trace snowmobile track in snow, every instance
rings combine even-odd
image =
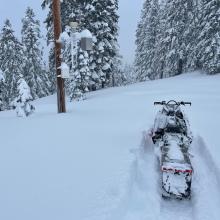
[[[160,215],[158,219],[161,220],[172,220],[176,219],[181,220],[194,220],[196,219],[194,215],[194,206],[192,201],[190,200],[180,200],[182,201],[174,200],[166,200],[162,198],[161,197],[160,210]]]
[[[219,220],[220,195],[220,191],[219,187],[220,183],[220,173],[209,151],[209,149],[201,137],[194,138],[190,153],[193,155],[191,159],[194,170],[192,184],[192,195],[190,200],[186,199],[181,200],[171,199],[164,199],[161,195],[161,175],[160,166],[153,150],[153,145],[150,137],[144,134],[140,149],[131,150],[135,154],[135,159],[131,165],[128,183],[128,187],[124,197],[123,198],[120,205],[111,219],[132,220],[134,219],[145,220]],[[213,210],[217,210],[214,213]]]
[[[219,219],[218,211],[213,213],[213,209],[217,211],[220,204],[220,191],[219,187],[220,183],[220,172],[216,165],[208,148],[204,141],[201,137],[196,137],[193,142],[191,149],[192,156],[191,161],[194,169],[192,185],[192,195],[190,200],[185,200],[165,199],[161,197],[160,202],[160,211],[158,217],[159,220],[172,220],[176,219],[181,220],[208,220],[210,219],[215,220]],[[161,187],[161,174],[158,162],[155,168],[157,172],[158,176],[158,189],[162,188]],[[149,139],[145,139],[145,143],[144,148],[151,148],[153,144],[150,144]],[[161,196],[161,192],[159,189],[158,192],[159,196]]]
[[[198,136],[194,144],[195,144],[195,146],[194,150],[200,151],[198,152],[197,152],[203,159],[205,161],[208,168],[215,177],[219,185],[220,185],[220,171],[213,159],[213,158],[205,142],[202,137]],[[220,194],[220,191],[219,192]]]
[[[220,173],[211,155],[209,150],[202,137],[196,137],[193,143],[192,148],[192,154],[195,156],[191,159],[194,170],[192,188],[192,200],[194,207],[195,219],[202,220],[210,219],[215,220],[219,220],[219,214],[218,210],[220,206],[220,191],[219,187],[220,183]],[[213,212],[214,209],[217,212]]]

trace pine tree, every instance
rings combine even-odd
[[[160,0],[160,7],[158,7],[158,2],[155,0],[149,2],[146,0],[143,8],[141,21],[139,22],[136,37],[137,37],[136,42],[137,46],[135,62],[135,72],[137,73],[139,81],[145,81],[148,75],[150,79],[164,78],[177,75],[187,71],[202,69],[210,74],[214,74],[220,72],[220,36],[219,38],[220,26],[219,20],[220,14],[220,5],[218,1],[214,0],[165,0],[162,4]]]
[[[191,71],[195,70],[199,68],[199,64],[197,62],[197,58],[196,49],[198,42],[198,38],[200,30],[200,28],[198,24],[200,14],[199,7],[200,9],[199,2],[201,0],[189,0],[188,3],[188,18],[187,22],[186,27],[188,27],[185,32],[184,39],[186,43],[186,66],[184,70],[185,71]]]
[[[70,95],[70,99],[71,101],[75,99],[77,100],[81,100],[85,99],[85,93],[89,91],[89,87],[90,75],[90,70],[88,66],[89,61],[88,57],[89,59],[88,53],[81,50],[79,52],[78,64],[78,68],[74,73],[74,79],[71,80],[69,95]]]
[[[165,1],[159,5],[159,1],[155,0],[150,3],[145,2],[146,5],[143,10],[143,20],[140,24],[137,31],[137,49],[135,66],[138,73],[138,78],[140,81],[144,81],[148,78],[153,79],[162,78],[180,74],[191,67],[189,60],[192,53],[191,49],[193,44],[195,43],[195,18],[194,14],[196,5],[193,0],[169,0]],[[142,38],[140,33],[142,33]]]
[[[145,78],[145,80],[149,78],[154,78],[155,72],[156,74],[156,69],[157,65],[155,61],[156,59],[156,49],[157,39],[158,34],[159,24],[159,5],[158,0],[153,0],[151,4],[151,7],[149,11],[149,18],[145,28],[145,38],[144,42],[143,49],[145,52],[143,56],[145,62],[144,63],[144,71],[146,75]]]
[[[103,88],[111,85],[113,75],[114,63],[115,58],[118,56],[118,45],[117,41],[118,33],[118,20],[119,18],[117,14],[118,6],[118,0],[108,0],[104,1],[92,0],[85,3],[86,6],[83,12],[84,16],[84,25],[87,29],[91,31],[91,32],[94,37],[94,43],[93,50],[90,54],[90,67],[92,79],[95,84],[96,89]]]
[[[132,84],[138,81],[135,80],[137,80],[137,76],[136,75],[134,66],[129,64],[125,64],[123,69],[123,73],[126,80],[126,85]]]
[[[119,55],[119,52],[116,54],[118,54],[116,57],[115,55],[114,61],[114,65],[112,71],[113,75],[112,73],[112,81],[111,83],[112,87],[119,86],[121,86],[126,85],[127,81],[127,80],[124,73],[122,63],[122,56]]]
[[[145,53],[146,55],[146,50],[144,49],[146,34],[146,30],[149,22],[150,16],[151,4],[151,0],[145,0],[144,5],[143,3],[143,8],[141,12],[141,18],[137,28],[136,35],[136,45],[135,64],[135,72],[138,81],[145,81],[148,77],[146,71],[145,65],[146,60],[144,58]]]
[[[201,3],[199,11],[200,11],[200,15],[198,21],[199,32],[198,33],[197,44],[195,50],[195,57],[198,68],[199,67],[210,74],[215,74],[220,72],[220,34],[219,36],[220,30],[220,20],[219,22],[220,14],[220,5],[219,1],[213,0],[201,0]]]
[[[89,87],[90,73],[91,75],[90,70],[88,65],[89,63],[89,57],[88,53],[81,50],[78,52],[80,53],[79,58],[79,70],[81,77],[82,82],[81,85],[81,89],[83,93],[85,93],[89,91]]]
[[[26,117],[33,113],[35,109],[31,102],[33,99],[32,95],[31,94],[30,88],[24,79],[23,76],[20,75],[17,83],[17,87],[18,93],[14,101],[15,108],[17,116],[20,117]]]
[[[5,105],[4,101],[5,102],[4,98],[5,90],[5,79],[4,74],[0,69],[0,111],[3,111],[5,109]]]
[[[166,59],[167,39],[165,38],[166,26],[166,3],[164,0],[163,5],[161,2],[158,14],[159,26],[157,32],[155,48],[154,67],[154,73],[149,75],[149,79],[153,80],[154,79],[159,79],[164,78],[165,72],[166,63]]]
[[[49,94],[48,89],[48,79],[46,73],[46,72],[43,68],[43,53],[40,44],[41,37],[40,28],[40,24],[39,20],[36,20],[35,15],[33,11],[29,6],[26,11],[25,17],[22,20],[22,24],[23,24],[21,33],[22,35],[22,43],[24,47],[24,66],[23,75],[31,90],[31,94],[34,99],[43,97]]]
[[[49,62],[47,74],[50,84],[49,90],[50,94],[52,94],[56,92],[56,77],[55,58],[55,51],[54,36],[53,22],[52,5],[52,0],[43,0],[42,7],[44,9],[49,8],[49,11],[46,19],[45,22],[47,30],[47,36],[46,34],[47,40],[47,44],[49,48],[49,57],[48,55]]]
[[[188,42],[186,42],[186,33],[189,27],[188,25],[191,20],[189,15],[189,11],[191,3],[191,0],[168,0],[166,6],[166,19],[165,34],[164,39],[166,39],[165,49],[166,53],[166,69],[164,75],[166,77],[177,75],[183,73],[184,69],[186,65],[187,55],[187,50],[186,52]]]
[[[23,68],[23,49],[22,45],[14,35],[11,24],[9,20],[6,20],[6,21],[1,32],[0,47],[0,69],[4,72],[5,78],[5,82],[6,88],[4,92],[4,97],[6,108],[10,108],[10,105],[12,101],[13,101],[17,94],[17,83],[19,75],[22,74]]]

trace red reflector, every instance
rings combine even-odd
[[[175,172],[182,173],[192,173],[192,170],[175,170]]]
[[[192,173],[192,170],[185,170],[185,172],[190,173]]]

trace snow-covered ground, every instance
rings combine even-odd
[[[216,220],[220,219],[220,155],[219,134],[220,112],[220,75],[208,76],[197,73],[190,73],[178,77],[137,84],[126,87],[107,89],[89,94],[86,101],[75,103],[68,103],[68,113],[57,115],[56,110],[56,97],[52,96],[36,101],[35,105],[37,110],[35,114],[28,118],[17,118],[14,111],[0,112],[0,220],[7,220],[155,220],[178,220]],[[150,142],[143,140],[143,135],[152,126],[156,112],[159,108],[152,105],[154,101],[170,100],[171,99],[191,101],[193,105],[184,109],[188,116],[194,136],[192,160],[194,171],[192,199],[188,201],[162,200],[160,193],[160,182],[159,167]]]

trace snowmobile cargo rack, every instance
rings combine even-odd
[[[175,100],[171,100],[167,102],[166,101],[158,102],[154,102],[154,105],[166,105],[173,104],[178,106],[181,105],[190,105],[191,107],[192,103],[190,102],[186,102],[182,101],[180,102],[176,102]]]

